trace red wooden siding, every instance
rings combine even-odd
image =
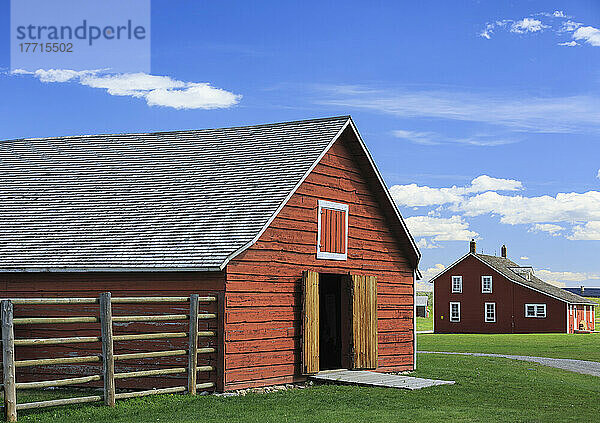
[[[321,216],[321,242],[322,240],[321,251],[326,252],[344,254],[346,251],[346,212],[327,208],[323,208]]]
[[[436,333],[521,333],[544,332],[566,332],[566,318],[567,308],[564,302],[512,282],[476,258],[471,256],[465,259],[447,272],[434,281],[434,329]],[[525,304],[546,304],[546,318],[525,318]],[[484,315],[485,302],[496,302],[496,322],[485,322]],[[449,302],[460,302],[460,322],[449,322]],[[462,293],[451,293],[451,276],[463,276],[463,286]],[[493,277],[492,288],[492,293],[481,293],[481,276],[489,276]]]
[[[413,368],[413,270],[407,255],[399,246],[399,239],[391,232],[389,222],[370,183],[361,170],[355,151],[353,135],[346,133],[336,142],[254,245],[229,263],[226,270],[226,390],[303,380],[300,369],[301,291],[302,270],[312,270],[322,273],[377,275],[378,297],[379,371],[399,371]],[[318,219],[318,200],[325,200],[349,205],[348,222],[347,260],[316,259]]]
[[[1,296],[5,298],[46,297],[97,297],[101,292],[110,291],[113,296],[186,296],[192,293],[203,295],[213,295],[224,291],[224,274],[220,272],[155,272],[51,273],[0,273],[0,284]],[[65,337],[76,336],[99,336],[99,324],[75,324],[71,325],[40,325],[15,328],[15,338]],[[99,363],[62,366],[48,366],[18,369],[17,380],[24,381],[98,374],[101,368]],[[74,355],[102,354],[99,344],[68,344],[43,347],[16,347],[17,360],[37,358],[64,357]],[[71,316],[98,315],[98,305],[35,306],[15,305],[15,316],[53,316],[60,317]],[[187,337],[150,341],[115,341],[115,354],[157,350],[187,349]],[[113,304],[113,315],[136,314],[188,314],[190,304],[178,303],[158,305]],[[115,324],[115,334],[187,331],[187,322],[166,322],[129,323]],[[187,356],[171,357],[124,361],[116,363],[117,371],[125,371],[180,366],[187,367]],[[180,385],[185,375],[177,375],[117,380],[117,388],[145,388]],[[199,355],[199,365],[218,365],[217,353]],[[216,330],[216,320],[199,320],[199,330]],[[199,338],[199,347],[217,347],[215,338]],[[212,373],[198,373],[198,382],[216,380],[217,375]],[[200,312],[217,312],[215,303],[200,304]]]

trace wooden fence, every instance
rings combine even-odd
[[[102,401],[109,406],[114,406],[116,400],[157,394],[186,392],[194,396],[198,390],[209,390],[221,387],[215,385],[222,370],[222,361],[218,359],[211,365],[199,365],[198,355],[215,354],[222,357],[221,345],[222,319],[222,296],[200,296],[194,293],[188,297],[111,297],[111,292],[106,292],[95,298],[37,298],[5,299],[0,301],[0,308],[2,332],[4,411],[6,421],[17,422],[17,411],[37,408]],[[20,382],[16,380],[16,369],[40,366],[67,365],[80,365],[84,363],[94,363],[102,365],[99,374],[40,381]],[[36,389],[80,385],[91,382],[103,383],[103,394],[23,403],[17,403],[17,389]],[[91,344],[101,343],[102,354],[20,360],[15,359],[15,347],[27,346],[41,350],[50,346],[70,344]],[[48,337],[15,339],[15,326],[91,324],[96,323],[101,327],[94,326],[97,336]],[[95,316],[56,317],[14,317],[13,305],[50,307],[72,305],[86,305],[99,306],[99,313]],[[187,381],[185,385],[137,391],[117,392],[116,382],[124,379],[181,374],[187,374]],[[115,353],[115,344],[124,341],[153,341],[187,337],[187,348],[129,353]],[[161,303],[165,305],[171,303],[189,303],[189,312],[182,314],[159,314],[113,315],[113,304],[135,304],[147,307]],[[185,323],[189,322],[187,331],[126,334],[114,333],[115,324],[133,322],[174,322]],[[140,359],[172,357],[187,356],[187,366],[140,370],[115,372],[115,362]],[[198,372],[213,372],[216,376],[214,381],[197,383]],[[199,347],[198,338],[214,338],[212,347]],[[211,304],[216,305],[216,312],[199,311],[199,304]],[[209,330],[199,330],[199,321],[214,321]]]

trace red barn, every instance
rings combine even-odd
[[[434,332],[439,333],[516,333],[555,332],[572,333],[576,330],[594,330],[594,302],[545,282],[535,276],[532,267],[520,266],[507,258],[507,248],[502,246],[501,257],[480,254],[476,252],[475,240],[470,242],[470,252],[451,265],[433,279],[434,287]]]
[[[3,297],[86,297],[109,291],[118,296],[153,295],[221,294],[225,298],[221,342],[217,347],[223,361],[216,385],[226,390],[304,380],[305,375],[329,368],[369,368],[384,372],[414,369],[414,286],[420,254],[351,118],[330,118],[245,127],[141,134],[101,135],[3,141],[0,145],[0,285]]]

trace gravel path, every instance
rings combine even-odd
[[[532,362],[547,366],[574,372],[600,377],[600,362],[587,361],[572,359],[564,359],[541,357],[515,355],[480,353],[441,352],[427,351],[417,351],[418,353],[429,354],[467,355],[485,357],[497,357]]]

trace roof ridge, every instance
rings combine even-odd
[[[334,116],[318,118],[287,121],[249,125],[230,126],[222,127],[164,131],[138,132],[107,133],[103,134],[92,134],[70,135],[47,137],[40,137],[20,138],[0,140],[0,143],[4,143],[24,141],[56,140],[86,138],[95,138],[115,136],[136,136],[162,134],[169,134],[204,131],[231,130],[249,128],[259,128],[302,123],[332,121],[346,119],[351,119],[351,115]]]

